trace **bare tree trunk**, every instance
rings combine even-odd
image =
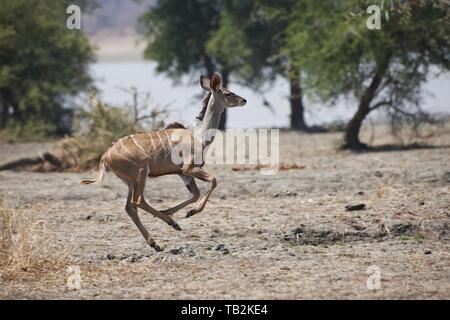
[[[359,140],[359,134],[362,124],[366,117],[371,111],[370,107],[371,103],[375,97],[376,92],[380,85],[388,69],[391,56],[391,53],[387,53],[382,61],[378,64],[376,72],[370,84],[366,89],[361,97],[357,111],[347,125],[344,136],[344,144],[342,147],[343,149],[358,150],[362,149],[367,148],[367,145],[363,143]]]
[[[203,57],[204,62],[204,66],[208,77],[211,78],[213,74],[215,69],[213,63],[211,59],[208,55],[205,54]]]
[[[62,162],[54,155],[48,152],[46,152],[41,155],[34,157],[30,157],[22,158],[5,163],[0,165],[0,171],[7,170],[12,170],[21,167],[33,165],[42,163],[46,161],[50,162],[52,164],[56,167],[58,168],[62,168]]]
[[[291,108],[290,123],[290,127],[292,130],[307,131],[308,127],[305,122],[304,117],[304,107],[302,93],[300,73],[300,69],[292,69],[290,75],[290,80],[289,78],[290,86],[290,104]]]
[[[219,130],[223,131],[226,129],[227,115],[227,108],[225,108],[225,109],[221,115],[218,128]],[[223,72],[222,70],[222,86],[224,87],[228,87],[229,78],[229,74],[228,70],[224,70]]]
[[[0,129],[6,127],[8,115],[8,109],[7,105],[1,102],[0,109]]]
[[[356,113],[346,126],[343,149],[359,150],[361,149],[368,148],[366,144],[360,142],[359,137],[359,133],[363,122],[366,117],[370,112],[369,105],[365,102],[363,103],[361,102]]]

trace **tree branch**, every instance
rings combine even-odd
[[[384,100],[382,101],[381,101],[377,103],[368,109],[370,109],[370,111],[372,111],[382,106],[392,106],[392,100]]]

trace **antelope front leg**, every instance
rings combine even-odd
[[[187,188],[191,193],[193,197],[171,208],[164,210],[159,211],[167,215],[171,215],[190,204],[195,202],[199,199],[200,193],[198,188],[195,182],[194,178],[180,174],[179,176],[181,177]]]
[[[183,174],[210,183],[210,188],[201,199],[198,204],[196,208],[191,210],[186,214],[186,218],[190,217],[195,214],[200,212],[204,209],[205,205],[214,189],[215,189],[217,185],[216,178],[203,169],[198,167],[193,167],[195,168],[190,168],[183,170]]]

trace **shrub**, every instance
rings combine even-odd
[[[137,97],[140,94],[132,87],[133,101],[133,106],[120,107],[110,106],[104,103],[94,94],[92,95],[89,108],[79,112],[75,119],[74,137],[64,139],[56,144],[54,153],[61,161],[65,170],[79,171],[97,167],[99,161],[102,155],[111,144],[121,137],[146,130],[155,130],[162,129],[165,125],[164,118],[168,115],[169,111],[166,106],[149,108],[147,104],[149,95],[147,93],[144,102],[140,104]]]
[[[36,208],[32,206],[30,207],[21,207],[14,209],[7,206],[3,198],[0,197],[0,279],[5,280],[36,280],[42,275],[50,273],[57,274],[65,271],[69,261],[67,249],[56,243],[55,239],[47,229],[44,223],[36,219]]]
[[[13,142],[39,142],[48,141],[56,129],[55,125],[49,123],[42,120],[38,120],[34,121],[30,120],[28,122],[22,123],[17,122],[10,124],[5,128],[0,131],[0,141]]]

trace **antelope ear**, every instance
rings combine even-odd
[[[220,89],[222,80],[220,76],[217,74],[213,74],[210,85],[211,89],[212,90],[217,92]]]
[[[201,75],[200,80],[200,84],[203,89],[207,91],[209,91],[211,90],[210,85],[210,80],[207,76],[203,75]]]

